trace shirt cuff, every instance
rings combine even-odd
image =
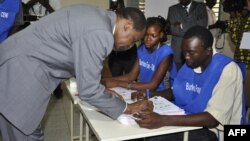
[[[183,26],[184,25],[180,24],[181,29],[183,30]]]

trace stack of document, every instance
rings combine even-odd
[[[177,106],[171,102],[164,98],[159,96],[156,96],[149,99],[149,100],[153,102],[154,107],[153,111],[161,115],[184,115],[185,113],[185,111]]]

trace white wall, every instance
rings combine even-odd
[[[74,4],[77,4],[82,3],[94,5],[98,7],[105,8],[103,9],[108,9],[109,7],[109,0],[61,0],[62,6],[63,7]]]
[[[179,0],[145,0],[145,13],[146,17],[156,16],[160,15],[165,18],[167,18],[168,11],[168,7],[169,7],[179,2]],[[88,4],[95,5],[102,8],[107,9],[109,8],[109,0],[61,0],[62,6],[63,7],[74,4],[84,3]],[[231,41],[227,33],[225,37],[224,48],[219,51],[231,57],[233,56],[234,48],[234,46]],[[222,12],[221,15],[221,20],[229,19],[228,18],[228,14]],[[125,5],[127,4],[127,0],[123,0],[125,1]],[[195,0],[198,1],[204,1],[202,0]]]
[[[167,18],[168,10],[169,7],[173,5],[178,3],[180,1],[176,0],[145,0],[145,16],[148,17],[156,16],[160,15],[165,18]]]

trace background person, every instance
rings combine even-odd
[[[243,49],[239,48],[240,46],[244,31],[245,32],[249,32],[250,30],[250,4],[249,0],[225,0],[223,4],[223,10],[228,13],[230,14],[230,19],[228,23],[228,26],[226,30],[228,31],[232,41],[235,44],[234,59],[239,62],[243,62],[246,66],[246,75],[245,84],[246,104],[249,109],[250,105],[250,57],[250,50],[248,49]]]
[[[179,70],[180,68],[184,63],[184,59],[181,52],[181,44],[183,37],[183,36],[187,30],[191,27],[195,25],[198,25],[206,27],[208,22],[208,18],[206,9],[206,5],[203,3],[196,2],[191,0],[179,0],[179,3],[170,7],[169,7],[167,20],[170,22],[171,28],[171,36],[172,34],[171,46],[173,50],[174,54],[174,60],[176,64],[177,69]]]
[[[132,69],[129,73],[122,76],[115,77],[109,78],[104,79],[103,82],[107,88],[118,87],[122,87],[130,89],[139,90],[144,90],[148,89],[153,90],[164,90],[167,86],[170,87],[169,81],[172,81],[176,73],[176,69],[173,60],[173,53],[171,47],[163,43],[168,39],[166,33],[167,27],[166,21],[163,17],[159,16],[157,17],[149,17],[147,20],[146,33],[144,38],[144,42],[139,47],[137,51],[138,53],[138,57]],[[170,78],[167,85],[163,82],[166,72],[171,72]],[[139,81],[134,83],[134,81],[139,77]]]

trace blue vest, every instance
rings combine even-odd
[[[145,44],[143,44],[139,46],[137,53],[138,55],[140,68],[139,77],[140,82],[142,82],[146,83],[150,82],[156,70],[163,59],[170,55],[173,55],[173,51],[172,50],[169,46],[165,44],[151,53],[146,49]],[[172,60],[169,70],[170,70],[170,80],[173,80],[177,72],[176,69],[175,64]],[[161,81],[157,88],[157,91],[162,90],[166,88],[163,81]]]
[[[0,3],[0,43],[8,37],[9,32],[15,21],[15,18],[18,12],[19,12],[20,4],[20,0],[2,0],[2,3]]]
[[[215,54],[212,59],[210,64],[207,67],[202,73],[195,73],[192,68],[188,67],[185,63],[183,66],[179,71],[175,79],[173,86],[173,91],[175,99],[175,104],[182,108],[186,111],[187,114],[203,112],[206,107],[209,100],[211,98],[212,92],[220,77],[223,70],[226,65],[232,61],[232,59],[226,56],[219,54]]]

